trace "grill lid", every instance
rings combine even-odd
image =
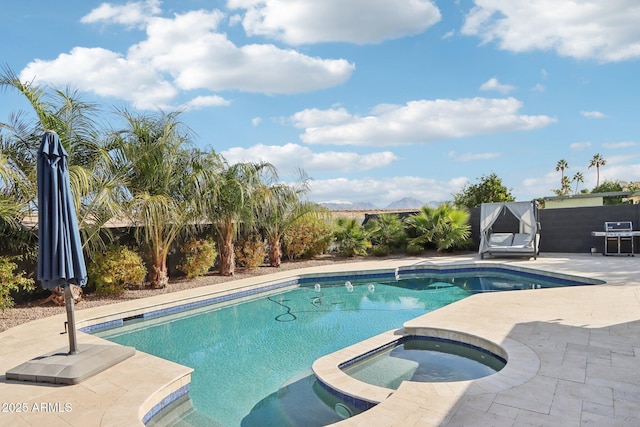
[[[630,221],[621,221],[617,222],[605,222],[605,232],[627,231],[632,231],[633,229],[632,222]]]

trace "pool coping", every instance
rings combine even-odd
[[[0,379],[0,395],[5,401],[21,399],[29,403],[35,403],[39,400],[60,401],[72,398],[78,410],[67,413],[21,413],[1,414],[3,420],[18,425],[39,425],[43,420],[59,419],[70,425],[97,425],[142,424],[143,418],[167,397],[184,392],[190,381],[190,368],[178,365],[138,351],[134,357],[81,384],[63,388],[34,386]],[[64,346],[66,338],[58,334],[52,324],[63,322],[63,314],[46,319],[42,319],[4,331],[0,336],[4,345],[0,352],[0,369],[8,369],[26,357],[35,357],[50,350]],[[77,311],[78,324],[84,327],[100,322],[105,319],[126,315],[137,315],[159,308],[170,308],[176,302],[169,302],[177,296],[179,302],[210,298],[212,291],[207,287],[154,297]],[[217,293],[252,286],[260,287],[266,283],[279,282],[287,278],[316,274],[334,276],[353,271],[386,271],[411,264],[410,258],[385,262],[332,265],[324,268],[312,268],[298,274],[287,272],[277,273],[273,279],[265,281],[263,276],[232,282],[222,285],[212,285]],[[526,263],[532,267],[523,266],[517,261],[508,263],[510,268],[521,268],[541,273],[540,266],[553,274],[564,274],[562,270],[574,273],[582,271],[566,267],[569,260],[566,255],[562,254],[546,263],[539,261]],[[435,260],[416,260],[413,265],[436,265],[451,264],[458,267],[464,264],[507,264],[499,261],[477,261],[469,257],[451,257]],[[105,342],[97,337],[79,332],[79,342]],[[405,324],[405,328],[424,326],[425,319],[418,318]],[[601,270],[580,275],[602,279],[608,274]],[[397,397],[411,388],[403,384],[389,401],[397,402]],[[87,422],[86,413],[96,413],[100,416]],[[100,405],[90,399],[87,395],[100,395]],[[104,389],[116,395],[105,399]],[[504,347],[506,340],[495,340]],[[372,425],[387,425],[381,421]],[[379,412],[377,408],[366,413]],[[370,268],[375,265],[385,268]],[[634,289],[635,298],[640,298]],[[484,296],[478,295],[466,299]]]

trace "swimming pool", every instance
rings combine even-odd
[[[311,409],[301,409],[301,402],[291,396],[313,395],[314,382],[308,371],[314,360],[322,356],[382,332],[402,326],[405,321],[466,297],[476,292],[487,291],[492,279],[486,276],[476,283],[462,271],[458,276],[417,279],[384,282],[379,280],[321,281],[305,280],[300,288],[274,295],[258,296],[253,300],[219,309],[211,307],[150,320],[133,320],[118,328],[98,333],[101,337],[194,368],[189,394],[194,410],[189,412],[183,421],[195,425],[250,425],[259,416],[260,425],[323,425],[340,420],[340,414],[315,402],[312,409],[323,413],[313,413]],[[538,280],[526,282],[519,276],[515,278],[499,275],[493,279],[501,289],[512,289],[557,286],[557,280],[546,284]],[[291,416],[292,407],[296,415],[307,414],[311,419],[303,420]]]

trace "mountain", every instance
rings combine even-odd
[[[391,203],[384,209],[389,210],[413,209],[419,209],[426,204],[421,201],[414,198],[408,197]]]
[[[432,207],[437,207],[442,203],[440,202],[431,201],[426,203],[412,197],[408,197],[397,201],[394,201],[384,208],[381,208],[369,202],[330,201],[324,202],[319,202],[319,204],[332,211],[351,210],[355,211],[358,210],[367,210],[371,211],[380,210],[402,210],[413,209],[418,210],[427,204]]]
[[[323,206],[332,211],[349,210],[378,210],[379,208],[371,203],[367,202],[355,202],[357,203],[349,202],[344,202],[340,201],[338,202],[333,201],[329,202],[320,202],[319,204]]]

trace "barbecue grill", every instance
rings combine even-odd
[[[604,231],[596,231],[592,232],[592,236],[604,238],[604,250],[603,255],[615,254],[618,255],[625,254],[630,256],[634,256],[634,237],[640,236],[640,231],[633,231],[633,226],[631,221],[620,221],[616,222],[605,222]],[[630,248],[630,252],[622,252],[622,243],[628,244]],[[616,252],[609,252],[609,246],[614,243],[616,247]]]

